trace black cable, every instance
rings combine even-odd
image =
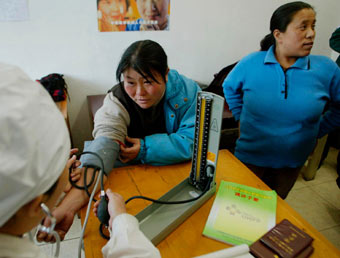
[[[89,197],[91,197],[91,193],[90,193],[88,188],[92,185],[95,180],[95,176],[97,172],[103,171],[101,174],[100,182],[101,190],[104,191],[104,185],[103,180],[104,174],[104,164],[102,158],[96,153],[88,151],[87,151],[80,154],[77,159],[79,159],[80,156],[84,154],[90,154],[95,156],[99,159],[101,164],[101,168],[96,166],[85,166],[84,175],[84,186],[78,186],[75,181],[72,181],[71,175],[73,167],[69,167],[69,180],[72,186],[76,188],[81,190],[85,190],[85,191]],[[103,231],[103,227],[106,226],[102,223],[101,223],[99,228],[99,232],[101,236],[105,239],[109,240],[111,236],[106,236],[104,232]],[[89,168],[93,168],[94,170],[90,181],[88,185],[87,182],[87,169]],[[97,201],[95,198],[91,199],[95,202]]]
[[[105,174],[104,169],[104,163],[102,159],[97,153],[88,151],[84,151],[86,152],[82,152],[80,155],[86,154],[90,154],[96,156],[99,160],[101,164],[101,168]]]
[[[173,201],[169,202],[163,201],[158,200],[143,196],[134,196],[125,201],[125,205],[126,204],[132,200],[135,199],[142,199],[154,202],[154,203],[165,204],[181,204],[191,202],[196,200],[202,197],[209,189],[211,183],[213,179],[213,172],[211,175],[207,175],[209,178],[208,182],[203,191],[200,195],[194,198],[180,201]],[[105,239],[109,240],[110,238],[109,236],[105,235],[103,231],[103,227],[106,226],[102,223],[101,222],[99,229],[100,235]],[[209,167],[214,169],[214,167],[210,164],[205,167],[206,172]]]
[[[209,177],[209,180],[203,192],[198,196],[194,198],[180,201],[173,201],[169,202],[163,201],[158,200],[143,196],[134,196],[128,199],[125,203],[126,204],[132,200],[135,199],[143,199],[154,202],[154,203],[165,204],[181,204],[191,202],[196,200],[202,197],[209,189],[213,176]],[[105,224],[101,223],[99,229],[100,235],[105,239],[109,240],[110,238],[110,237],[104,234],[103,229],[104,225]]]
[[[77,183],[77,181],[72,181],[71,175],[73,167],[70,167],[69,170],[69,180],[72,186],[76,188],[81,190],[85,190],[85,186],[83,187],[84,186],[79,186],[75,183]],[[90,187],[94,181],[95,177],[95,172],[92,176],[92,177],[89,184],[88,183],[87,187]],[[92,167],[96,170],[94,171],[97,172],[98,167]],[[88,165],[87,167],[86,165],[85,170],[85,174],[87,171]]]
[[[105,226],[102,222],[99,227],[99,232],[101,236],[105,239],[109,240],[110,238],[110,236],[105,235],[104,231],[103,233],[103,227]]]
[[[212,174],[209,178],[209,180],[205,188],[200,195],[194,198],[180,201],[162,201],[158,200],[143,196],[134,196],[125,201],[125,205],[126,204],[132,200],[135,199],[142,199],[154,202],[154,203],[165,204],[181,204],[191,202],[196,200],[202,197],[209,189],[213,176]],[[210,167],[214,168],[213,166],[209,165],[207,165],[205,169],[206,171],[208,167]]]
[[[94,166],[85,166],[84,175],[84,186],[78,186],[76,183],[76,181],[72,181],[71,175],[73,167],[70,167],[69,170],[69,180],[72,186],[78,189],[83,190],[84,190],[90,198],[91,194],[88,189],[92,185],[95,180],[96,173],[100,171],[100,169],[102,169],[104,172],[104,164],[102,158],[96,153],[88,151],[87,151],[80,153],[77,159],[82,155],[85,154],[90,154],[96,156],[99,160],[101,164],[101,168],[100,167]],[[90,181],[88,185],[87,182],[87,169],[89,168],[93,168],[94,170]],[[102,191],[104,189],[103,182],[103,172],[101,180],[101,187]],[[95,202],[97,201],[94,197],[93,200]]]
[[[177,201],[162,201],[143,196],[134,196],[128,199],[125,203],[126,204],[132,200],[135,199],[142,199],[154,202],[154,203],[163,204],[182,204],[190,202],[197,200],[203,196],[209,189],[211,182],[213,178],[213,174],[211,175],[207,175],[209,178],[208,182],[205,188],[200,195],[194,198],[185,200]],[[84,176],[84,185],[83,187],[76,185],[76,182],[72,181],[71,176],[72,171],[72,167],[70,167],[69,172],[69,180],[72,186],[73,186],[78,189],[85,190],[89,197],[91,195],[88,189],[93,183],[95,178],[95,174],[99,171],[100,168],[96,167],[91,167],[95,169],[94,170],[92,177],[89,184],[87,184],[87,169],[91,166],[87,166],[85,167]],[[84,154],[91,154],[95,156],[99,159],[102,166],[102,170],[104,171],[104,166],[103,161],[99,155],[96,153],[87,151],[82,153],[78,156],[80,156]],[[109,240],[111,238],[103,233],[103,228],[105,225],[101,222],[99,229],[100,235],[105,239]],[[101,190],[104,190],[103,179],[103,174],[105,173],[102,173],[102,177],[100,180],[101,186]],[[205,169],[207,171],[208,167],[210,167],[214,168],[213,166],[209,165],[207,165]],[[93,198],[93,201],[98,201]]]
[[[94,181],[95,175],[96,173],[100,171],[99,168],[95,169],[94,169],[92,177],[90,182],[87,186],[86,182],[87,176],[87,171],[88,167],[85,167],[84,176],[84,187],[83,187],[85,191],[90,198],[91,194],[92,193],[90,193],[88,188],[91,186]],[[93,202],[96,202],[97,201],[94,197],[93,200],[92,198]],[[104,178],[101,178],[101,182],[103,179]],[[103,189],[102,187],[101,189]]]
[[[86,181],[87,177],[87,171],[88,167],[86,165],[84,172],[84,186],[79,186],[75,183],[78,181],[72,181],[71,175],[72,171],[72,168],[69,169],[69,181],[73,187],[74,187],[80,190],[84,190],[90,198],[91,194],[88,189],[93,184],[95,177],[96,174],[99,170],[99,168],[94,168],[94,173],[93,171],[92,177],[89,184],[88,185]],[[96,200],[97,199],[93,199],[94,203]]]
[[[177,201],[162,201],[158,200],[143,196],[134,196],[128,199],[125,203],[126,204],[132,200],[137,199],[142,199],[154,202],[154,203],[163,204],[181,204],[191,202],[196,200],[200,198],[206,193],[209,188],[209,183],[210,185],[211,181],[210,179],[208,183],[206,186],[206,187],[202,193],[198,196],[194,198],[185,200]]]

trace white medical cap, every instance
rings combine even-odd
[[[69,136],[65,121],[61,113],[46,90],[37,82],[31,80],[23,71],[16,67],[9,65],[0,63],[0,226],[3,226],[21,207],[41,194],[45,193],[57,180],[61,174],[65,166],[68,159],[70,148],[70,143]]]

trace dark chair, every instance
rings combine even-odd
[[[322,164],[322,163],[327,156],[329,151],[330,147],[336,148],[336,149],[340,150],[340,129],[338,129],[334,131],[330,133],[329,133],[326,144],[325,145],[321,158],[319,166],[319,169]],[[338,152],[337,161],[337,170],[338,178],[336,181],[339,188],[340,188],[340,151]]]
[[[236,122],[231,112],[227,103],[225,102],[222,120],[222,127],[220,143],[220,149],[227,149],[233,152],[235,148],[237,139],[239,135],[238,122]],[[237,62],[223,68],[220,72],[214,75],[214,79],[204,91],[211,92],[224,97],[223,89],[222,85],[224,81],[227,76],[237,63]]]
[[[320,168],[323,162],[326,158],[328,154],[330,147],[336,148],[336,149],[340,150],[340,128],[339,128],[334,131],[328,134],[327,140],[324,146],[321,154],[320,159],[318,166],[318,170]],[[338,152],[337,161],[337,170],[338,178],[336,181],[339,188],[340,188],[340,151]],[[328,102],[325,108],[324,111],[325,113],[329,108],[329,103]]]

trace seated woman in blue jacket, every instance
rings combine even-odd
[[[93,135],[95,139],[99,137],[105,137],[125,144],[120,144],[120,160],[124,163],[143,163],[155,165],[164,165],[182,162],[191,158],[193,146],[196,100],[196,96],[200,88],[194,81],[185,77],[174,70],[168,70],[167,57],[162,47],[156,42],[150,40],[136,41],[127,48],[120,61],[116,73],[118,84],[111,89],[105,98],[103,105],[95,114]]]
[[[235,155],[243,162],[270,187],[277,191],[278,195],[285,198],[297,179],[300,169],[303,165],[316,144],[316,140],[340,126],[340,70],[332,60],[323,56],[309,55],[314,44],[316,16],[314,9],[308,4],[303,2],[291,2],[281,6],[273,13],[270,24],[271,33],[265,37],[261,43],[261,51],[253,53],[243,58],[234,68],[223,83],[224,93],[228,104],[235,118],[240,124],[240,136],[236,144]],[[330,110],[322,115],[326,102],[330,102]]]
[[[197,93],[200,89],[196,82],[168,68],[166,53],[158,43],[150,40],[136,41],[126,49],[119,63],[116,73],[118,84],[111,89],[105,98],[103,105],[95,114],[93,135],[95,140],[85,143],[84,151],[91,151],[99,154],[104,162],[104,171],[107,175],[113,168],[124,164],[136,164],[167,165],[182,162],[191,159],[193,150],[196,98]],[[74,214],[78,212],[89,200],[88,195],[82,190],[71,188],[61,203],[53,212],[58,224],[56,227],[62,239],[72,224]],[[90,155],[81,155],[81,162],[83,166],[100,166],[97,158]],[[80,169],[76,169],[70,176],[74,179],[84,176]],[[41,234],[39,240],[49,241],[51,237]],[[89,183],[94,170],[88,169],[87,178]],[[83,186],[83,178],[77,181],[79,186]]]

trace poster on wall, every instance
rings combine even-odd
[[[98,29],[101,32],[130,31],[165,31],[169,30],[170,4],[170,0],[97,0],[97,7]]]
[[[29,15],[28,14],[28,5],[27,0],[0,0],[0,21],[23,21],[28,20]]]

